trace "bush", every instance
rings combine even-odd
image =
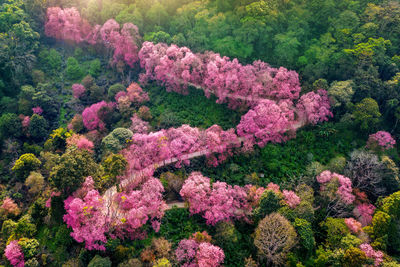
[[[25,184],[28,188],[29,186],[29,193],[34,194],[38,194],[42,189],[44,185],[44,179],[42,175],[38,172],[31,172],[25,181]]]
[[[88,73],[92,76],[94,77],[98,77],[101,72],[101,63],[99,59],[95,59],[90,62],[90,65]]]
[[[21,137],[22,133],[22,126],[20,118],[15,114],[11,113],[4,113],[0,118],[0,139],[13,138],[17,138]]]
[[[343,237],[350,233],[350,231],[342,218],[333,218],[329,217],[325,221],[321,223],[321,227],[325,230],[326,234],[326,245],[331,248],[335,248],[339,246]]]
[[[132,138],[133,134],[131,130],[123,128],[116,128],[108,135],[102,140],[102,145],[105,150],[105,151],[109,151],[115,153],[116,153],[122,149],[129,143],[128,141]]]
[[[20,157],[15,163],[12,169],[12,170],[20,180],[22,180],[26,178],[32,170],[33,171],[37,170],[40,168],[41,162],[40,160],[36,158],[34,154],[28,153],[29,154],[24,154],[20,156]]]
[[[35,140],[39,141],[43,141],[48,135],[48,124],[46,120],[41,116],[37,114],[33,114],[30,120],[29,129],[30,130],[28,130],[31,137]]]
[[[294,226],[299,237],[300,243],[301,248],[306,252],[306,255],[311,255],[314,249],[315,245],[315,241],[313,232],[311,224],[307,221],[303,219],[296,218],[294,224]]]
[[[277,211],[282,207],[281,203],[282,197],[276,193],[271,190],[267,190],[265,191],[264,191],[260,198],[259,205],[259,207],[254,210],[254,214],[256,221],[260,220],[265,217],[265,216]]]
[[[104,258],[98,255],[97,255],[89,262],[88,267],[111,267],[111,262],[109,258],[108,257]]]
[[[81,68],[79,62],[73,57],[69,57],[67,60],[66,74],[69,79],[74,81],[79,79],[83,77],[84,73],[84,72]],[[86,85],[85,87],[87,88]]]
[[[114,101],[115,96],[118,92],[125,91],[126,87],[123,85],[119,83],[117,83],[109,87],[108,92],[108,96],[110,100]]]

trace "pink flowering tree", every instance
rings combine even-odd
[[[73,84],[72,86],[73,96],[74,98],[79,99],[86,91],[85,87],[81,84]]]
[[[223,182],[216,182],[211,185],[209,177],[204,177],[200,172],[193,172],[185,182],[179,194],[189,203],[189,209],[192,214],[201,214],[206,220],[208,224],[214,225],[220,221],[229,221],[235,219],[243,219],[248,220],[248,216],[251,214],[252,208],[247,195],[246,189],[235,185],[233,187]]]
[[[6,215],[10,215],[9,214],[16,216],[19,215],[21,211],[20,210],[18,206],[12,198],[6,197],[3,201],[1,206],[0,207],[0,212]]]
[[[310,92],[302,96],[301,97],[296,106],[298,110],[300,117],[305,117],[307,121],[312,124],[316,124],[319,122],[327,121],[329,117],[334,117],[330,109],[330,105],[328,95],[326,91],[321,89],[316,92]]]
[[[317,180],[320,185],[320,193],[323,197],[326,202],[328,215],[332,216],[343,217],[347,217],[351,215],[351,209],[353,204],[355,200],[355,195],[353,194],[352,183],[349,178],[339,174],[330,172],[329,170],[323,172],[317,176]]]
[[[82,114],[82,118],[84,126],[90,131],[95,129],[104,130],[105,128],[105,124],[101,119],[102,112],[106,109],[110,109],[114,107],[115,106],[111,103],[106,103],[105,101],[101,101],[86,108],[85,109]]]
[[[323,191],[327,183],[328,183],[333,180],[338,181],[339,185],[338,190],[337,188],[337,193],[340,198],[344,203],[349,205],[353,203],[355,199],[355,197],[352,193],[352,184],[350,178],[344,176],[336,173],[332,173],[328,170],[321,173],[321,174],[317,176],[317,180],[320,184],[321,186],[321,190]]]
[[[105,250],[105,244],[107,241],[107,237],[114,237],[135,239],[145,237],[146,233],[143,229],[144,224],[149,223],[155,231],[159,230],[161,220],[167,207],[162,198],[162,194],[164,189],[160,181],[152,177],[148,178],[141,184],[129,191],[111,195],[100,196],[99,192],[94,189],[94,183],[92,178],[88,177],[82,187],[71,196],[64,201],[65,209],[68,213],[64,215],[64,220],[68,226],[72,228],[71,236],[78,242],[85,242],[85,247],[90,250]]]
[[[17,240],[13,240],[7,245],[5,249],[4,254],[7,259],[13,267],[24,267],[25,265],[24,259],[24,255],[20,246]]]
[[[284,201],[285,201],[290,208],[294,208],[298,205],[299,205],[301,201],[300,197],[297,196],[294,191],[283,190]]]
[[[98,191],[93,189],[88,191],[83,199],[79,198],[69,197],[65,202],[65,209],[67,213],[63,216],[64,221],[73,231],[70,235],[78,242],[85,242],[85,247],[89,250],[106,250],[104,245],[107,241],[106,233],[109,231],[110,223],[110,218],[103,212],[104,208],[103,203],[104,202]]]
[[[117,235],[121,238],[129,237],[129,238],[134,239],[139,237],[143,237],[145,233],[140,228],[147,223],[151,225],[154,231],[158,232],[160,227],[161,221],[167,206],[163,199],[164,188],[159,180],[151,177],[140,186],[129,193],[120,193],[115,198],[119,206],[119,211],[122,215],[122,217],[118,223],[116,229]]]
[[[382,251],[377,251],[372,248],[370,244],[366,243],[364,243],[360,245],[360,249],[365,252],[366,256],[369,258],[374,259],[374,266],[380,266],[382,262],[383,264],[383,259],[384,255]]]
[[[267,142],[272,142],[277,143],[286,141],[289,137],[287,133],[292,127],[295,120],[294,110],[290,109],[291,103],[286,101],[284,101],[279,104],[271,100],[265,100],[253,108],[255,109],[251,109],[242,117],[237,129],[238,135],[250,139],[255,143],[261,147],[265,146]]]
[[[345,221],[345,223],[351,232],[356,234],[362,231],[362,227],[361,223],[356,220],[353,218],[346,218]]]
[[[214,267],[221,266],[224,260],[225,256],[223,250],[217,246],[212,245],[208,242],[198,242],[193,239],[185,239],[180,241],[175,253],[178,261],[182,267]]]
[[[148,122],[141,120],[137,114],[134,114],[133,118],[132,116],[131,119],[131,125],[129,129],[134,133],[145,134],[147,134],[148,133],[150,129],[150,125]]]
[[[45,33],[47,36],[55,38],[61,40],[70,40],[78,43],[83,41],[91,29],[90,25],[86,21],[82,19],[77,9],[75,7],[62,9],[59,7],[51,7],[47,9],[47,19],[45,25]]]
[[[40,107],[39,106],[32,108],[33,113],[35,114],[42,115],[43,111],[44,110]]]
[[[372,218],[375,210],[377,208],[373,205],[368,203],[361,203],[354,208],[353,213],[354,215],[362,225],[363,227],[368,225],[372,222]]]
[[[395,139],[391,136],[391,134],[385,131],[378,131],[377,133],[373,134],[370,135],[367,143],[367,147],[372,148],[377,148],[381,150],[385,150],[393,148],[396,143]]]

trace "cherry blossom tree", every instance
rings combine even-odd
[[[205,241],[197,241],[192,238],[190,239],[184,239],[180,241],[175,253],[178,261],[182,267],[208,267],[221,266],[224,260],[225,256],[223,250],[217,246]]]
[[[2,205],[0,207],[0,212],[5,214],[6,215],[10,214],[15,216],[19,215],[21,211],[20,210],[18,206],[12,198],[6,197],[3,201]]]
[[[189,209],[192,214],[201,214],[206,220],[208,224],[214,225],[220,221],[229,221],[235,219],[243,219],[247,220],[252,210],[252,208],[249,201],[248,201],[246,189],[235,185],[233,187],[223,182],[216,182],[211,185],[209,177],[204,177],[200,172],[193,172],[185,182],[181,189],[180,194],[183,198],[189,202]]]
[[[33,113],[36,114],[41,115],[43,113],[43,109],[41,107],[37,106],[37,107],[32,108]]]
[[[13,240],[6,246],[4,254],[5,256],[12,266],[17,267],[24,267],[25,265],[24,259],[24,255],[20,246],[17,240]]]
[[[74,84],[72,85],[73,97],[77,99],[78,99],[84,94],[86,90],[84,86],[81,84]]]
[[[356,234],[360,232],[361,230],[362,232],[362,227],[361,223],[356,220],[353,218],[347,218],[346,217],[345,222],[347,226],[352,232]]]
[[[324,190],[324,186],[332,180],[337,180],[339,184],[339,186],[337,190],[337,193],[342,201],[346,204],[348,204],[348,205],[353,203],[355,199],[355,197],[352,193],[352,184],[350,178],[348,178],[342,175],[336,173],[332,173],[328,170],[321,173],[321,174],[317,176],[317,181],[321,184],[321,188],[322,192]]]
[[[383,261],[383,257],[384,255],[382,251],[377,251],[372,248],[370,244],[366,243],[364,243],[360,245],[360,249],[365,252],[366,256],[370,258],[374,259],[374,266],[379,266]]]
[[[329,117],[334,117],[330,109],[330,105],[328,96],[326,91],[321,89],[316,92],[310,92],[306,94],[301,96],[296,106],[299,111],[299,116],[305,116],[308,122],[312,124],[316,124],[319,122],[327,121]]]
[[[84,126],[89,130],[96,130],[94,129],[104,130],[105,128],[105,124],[100,118],[100,113],[103,108],[112,108],[115,106],[111,103],[106,103],[105,101],[101,101],[92,105],[89,107],[85,108],[85,109],[82,114],[82,118]]]
[[[354,216],[358,219],[359,222],[361,222],[362,226],[366,226],[370,224],[372,221],[372,217],[376,208],[374,205],[367,203],[361,203],[354,208],[353,212]]]
[[[45,24],[45,34],[50,37],[53,37],[60,40],[71,40],[78,43],[82,42],[91,29],[91,28],[87,21],[83,20],[80,15],[78,11],[75,7],[62,9],[59,7],[51,7],[47,9],[47,20]]]
[[[377,145],[381,150],[385,150],[393,148],[396,143],[395,139],[391,136],[391,134],[385,131],[378,131],[377,133],[373,134],[370,135],[367,143],[367,147],[372,148],[376,147]]]
[[[294,208],[298,205],[299,205],[301,201],[300,197],[297,196],[295,192],[286,190],[283,190],[284,201],[287,203],[290,208]]]

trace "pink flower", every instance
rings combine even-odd
[[[4,254],[12,266],[17,267],[23,267],[25,266],[24,261],[24,255],[19,244],[17,240],[12,240],[7,246]]]
[[[379,266],[383,261],[383,256],[384,256],[382,251],[376,251],[372,248],[370,244],[366,243],[364,243],[360,245],[360,249],[365,252],[366,256],[375,260],[374,262],[374,266]]]
[[[278,194],[280,193],[280,189],[279,185],[275,184],[271,182],[267,185],[267,188],[265,189],[270,190]]]
[[[357,233],[361,231],[362,226],[360,222],[359,222],[353,218],[347,218],[346,217],[345,222],[347,226],[353,233]]]
[[[12,214],[16,216],[17,215],[20,213],[20,210],[17,204],[11,198],[7,197],[3,200],[2,206],[1,204],[0,209],[5,212],[5,214]]]
[[[295,208],[301,201],[300,197],[299,197],[294,193],[296,192],[291,191],[283,190],[283,194],[285,198],[285,202],[289,205],[290,208]]]
[[[78,141],[77,143],[77,147],[80,149],[85,149],[89,151],[90,152],[92,152],[92,150],[94,146],[93,142],[92,142],[86,138],[85,137],[81,137]]]
[[[86,91],[85,87],[81,84],[74,84],[72,85],[73,97],[77,99],[81,97],[85,92]]]
[[[28,128],[30,124],[30,117],[28,116],[24,116],[22,121],[22,125],[25,130],[28,129]]]
[[[43,113],[43,109],[42,108],[38,106],[39,107],[36,107],[32,108],[33,113],[36,114],[41,115]]]
[[[370,135],[367,143],[367,147],[370,147],[376,144],[380,146],[382,150],[385,150],[393,148],[396,143],[395,139],[391,136],[391,134],[385,131],[378,131],[377,133],[373,134]]]
[[[317,181],[321,184],[327,183],[328,182],[333,178],[332,174],[329,170],[325,170],[327,171],[324,171],[317,176]]]
[[[353,211],[355,217],[361,222],[363,226],[365,226],[369,225],[372,221],[372,216],[376,208],[371,204],[364,203],[357,205]]]

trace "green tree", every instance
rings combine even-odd
[[[21,121],[17,115],[12,113],[4,113],[0,118],[0,139],[5,140],[3,139],[10,138],[19,138],[22,134],[22,126]]]
[[[365,98],[360,102],[355,105],[354,109],[352,114],[356,124],[363,130],[370,132],[374,131],[377,125],[380,121],[381,115],[378,104],[374,99],[370,98]]]
[[[97,165],[89,152],[85,150],[73,150],[62,155],[60,159],[58,164],[53,168],[50,174],[50,181],[59,191],[64,193],[64,195],[68,195],[78,189],[84,181],[87,176],[92,176],[95,180],[99,177],[100,173],[99,166]]]
[[[101,72],[101,63],[99,59],[95,59],[90,62],[89,72],[88,70],[88,72],[91,76],[96,77],[98,77]]]
[[[307,255],[311,255],[315,247],[315,242],[314,235],[311,224],[307,221],[303,219],[296,218],[294,224],[294,226],[299,237],[300,245]]]
[[[41,141],[45,139],[47,137],[48,133],[48,124],[46,120],[41,116],[37,114],[33,114],[30,120],[29,129],[29,131],[28,129],[30,135],[34,140]]]
[[[114,100],[115,95],[119,92],[121,91],[125,91],[126,87],[120,83],[116,83],[109,87],[108,92],[108,96],[110,100]]]
[[[17,160],[12,168],[12,170],[20,180],[24,179],[28,176],[31,171],[35,171],[39,169],[41,165],[41,161],[34,156],[36,155],[32,154],[28,153],[29,154],[25,154],[21,155],[19,159]]]
[[[84,74],[84,73],[78,61],[73,57],[69,57],[67,60],[66,74],[69,79],[74,81],[80,79]]]
[[[109,258],[108,257],[104,258],[98,255],[97,255],[89,262],[88,267],[111,267],[111,262]]]

